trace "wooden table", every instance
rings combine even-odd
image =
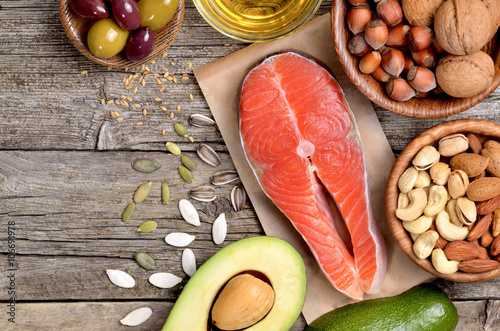
[[[159,330],[188,277],[183,273],[180,262],[182,249],[166,246],[164,236],[174,230],[190,231],[198,236],[191,246],[200,265],[220,248],[211,242],[211,224],[219,213],[226,212],[229,226],[225,245],[246,237],[264,234],[250,203],[239,214],[232,211],[229,201],[231,185],[217,187],[218,199],[212,203],[193,202],[201,213],[202,225],[194,230],[181,219],[177,203],[192,187],[209,184],[209,177],[217,170],[235,169],[218,128],[197,128],[188,124],[189,114],[211,115],[191,68],[212,62],[248,45],[220,35],[202,19],[191,1],[187,1],[184,21],[180,34],[168,51],[168,56],[148,65],[151,73],[162,73],[165,66],[176,80],[157,84],[154,76],[146,77],[146,86],[137,85],[138,91],[126,90],[122,80],[130,74],[142,70],[109,70],[86,59],[69,43],[60,24],[57,0],[0,0],[0,227],[2,261],[0,270],[1,330],[16,329],[7,318],[15,318],[17,330],[112,330],[125,329],[118,321],[133,309],[146,305],[154,309],[153,317],[134,330]],[[437,281],[457,306],[460,315],[459,330],[498,330],[500,326],[499,280],[492,280],[476,284],[465,284]],[[445,120],[416,120],[375,109],[395,155],[418,133]],[[158,289],[147,283],[149,272],[138,266],[132,257],[136,251],[146,251],[156,258],[160,271],[168,271],[183,277],[184,281],[173,289]],[[165,141],[173,141],[198,164],[193,185],[182,182],[177,173],[179,158],[165,152]],[[477,118],[500,122],[498,101],[500,93],[496,92],[475,108],[446,119]],[[152,195],[137,208],[133,218],[125,223],[120,218],[138,185],[153,180]],[[135,277],[137,284],[134,289],[122,289],[111,284],[104,273],[107,268],[125,270]],[[220,155],[224,163],[216,170],[195,156],[200,143],[210,144]],[[131,160],[145,157],[159,161],[163,168],[151,174],[141,174],[131,169]],[[169,182],[174,203],[162,206],[159,192],[160,182]],[[155,220],[160,227],[151,234],[139,234],[135,228],[145,220]],[[178,136],[173,129],[174,122],[184,122],[195,142]],[[101,100],[120,100],[121,95],[130,96],[129,107],[113,104],[101,104]],[[8,255],[7,237],[9,228],[15,245],[15,255]],[[329,12],[331,1],[325,0],[317,15]],[[302,330],[306,322],[300,317],[292,330]],[[16,300],[15,306],[8,307],[11,297]]]

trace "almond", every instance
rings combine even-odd
[[[490,248],[490,253],[492,256],[496,256],[500,254],[500,236],[497,236],[493,241]]]
[[[475,180],[471,182],[467,189],[467,196],[470,200],[477,201],[485,201],[493,198],[500,194],[500,178],[492,177],[486,177],[480,178]]]
[[[482,146],[481,142],[480,142],[475,134],[471,133],[467,134],[467,136],[469,142],[469,147],[471,151],[475,154],[481,154]]]
[[[494,239],[494,238],[492,235],[490,230],[489,230],[480,238],[480,242],[481,246],[485,247],[485,248],[490,246],[492,243]]]
[[[476,260],[472,260],[460,262],[458,266],[461,271],[467,273],[478,273],[489,272],[495,270],[500,267],[500,262],[499,262],[495,260],[486,260],[474,259]]]
[[[493,212],[499,207],[500,207],[500,195],[486,201],[481,202],[476,205],[477,211],[477,215],[485,215],[489,214]]]
[[[471,243],[478,248],[481,252],[481,254],[476,258],[478,259],[482,259],[489,260],[490,258],[488,251],[485,247],[481,246],[477,240]]]
[[[452,157],[449,162],[450,166],[453,170],[462,170],[467,173],[468,177],[473,177],[478,175],[484,170],[485,170],[489,163],[489,159],[480,155],[472,153],[462,153]]]
[[[467,241],[452,241],[444,247],[443,251],[445,255],[448,260],[459,261],[464,261],[476,259],[481,253],[481,250],[473,244]]]
[[[496,238],[497,237],[500,235],[500,208],[498,208],[494,211],[492,224],[491,226],[492,228],[492,236]]]
[[[493,176],[498,177],[500,177],[500,153],[498,152],[494,152],[488,149],[483,149],[481,153],[482,156],[489,158],[489,162],[486,168],[486,171]]]
[[[491,213],[489,214],[484,216],[480,219],[476,223],[472,229],[469,233],[467,237],[467,240],[472,242],[473,241],[477,240],[483,236],[488,230],[489,229],[492,222],[492,215]]]

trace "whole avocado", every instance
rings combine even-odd
[[[363,301],[344,306],[324,314],[312,322],[304,331],[352,331],[361,330],[424,331],[453,331],[458,323],[458,316],[456,308],[444,292],[434,284],[420,284],[396,296]]]

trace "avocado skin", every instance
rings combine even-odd
[[[363,301],[344,306],[324,314],[312,322],[304,331],[343,331],[370,330],[377,331],[387,330],[410,331],[450,331],[454,330],[458,322],[458,316],[456,308],[444,292],[434,284],[420,284],[396,296]]]

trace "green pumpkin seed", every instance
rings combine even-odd
[[[157,223],[154,221],[148,221],[143,223],[138,227],[137,231],[144,233],[148,233],[154,231],[157,227]]]
[[[152,182],[146,182],[148,183],[144,183],[139,186],[134,195],[134,202],[139,203],[141,203],[147,198],[151,191]]]
[[[175,123],[174,125],[174,129],[179,136],[183,137],[187,137],[187,131],[185,127],[180,123]]]
[[[134,170],[144,173],[149,173],[153,172],[157,170],[161,167],[159,163],[153,160],[147,159],[138,159],[140,160],[135,160],[132,162],[132,166]]]
[[[195,163],[192,159],[187,156],[182,156],[181,159],[182,164],[188,169],[188,170],[193,171],[197,169],[197,167]]]
[[[125,222],[129,220],[132,216],[134,212],[135,208],[135,204],[134,203],[130,203],[125,209],[122,215],[122,220]]]
[[[193,176],[191,172],[185,167],[184,166],[180,166],[178,169],[180,175],[182,179],[188,183],[192,183],[193,181]]]
[[[176,155],[180,155],[181,154],[181,150],[178,145],[172,142],[168,142],[166,143],[166,147],[172,154]]]
[[[169,187],[167,183],[162,183],[161,189],[162,199],[162,203],[165,204],[169,204],[170,202],[170,191]]]
[[[153,270],[157,268],[157,266],[155,261],[153,257],[147,253],[143,252],[138,252],[134,254],[134,258],[139,265],[145,269],[149,270]]]

